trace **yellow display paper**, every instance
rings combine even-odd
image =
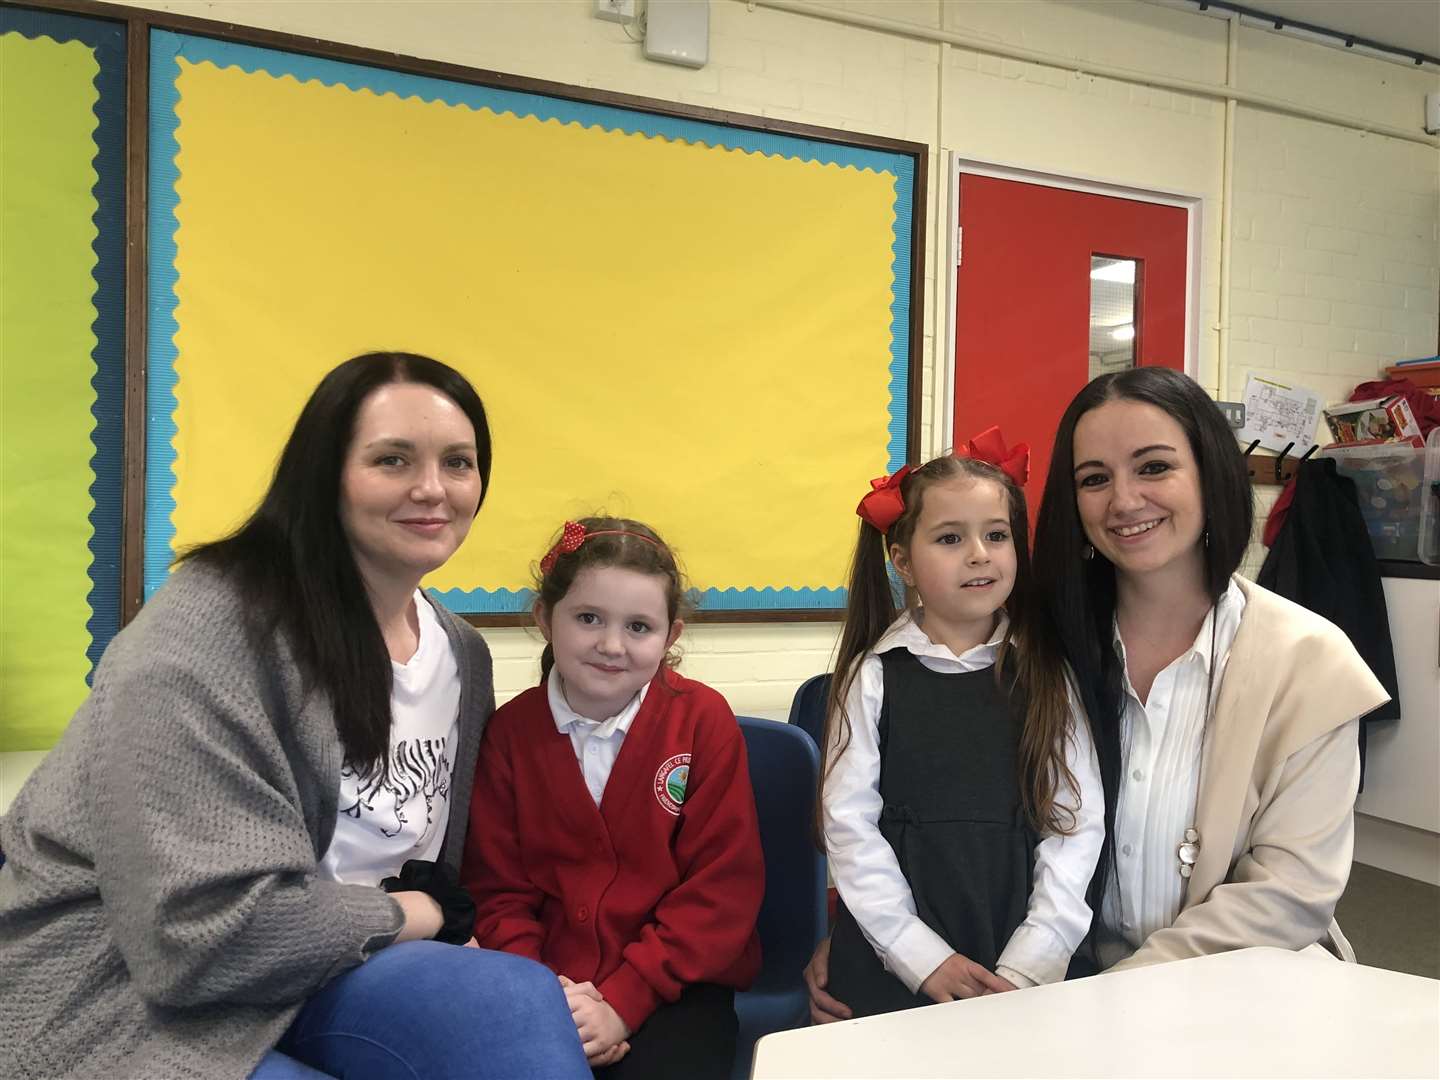
[[[439,588],[521,589],[561,520],[603,508],[649,521],[677,546],[698,588],[841,587],[855,531],[854,503],[888,464],[894,183],[890,175],[307,83],[181,59],[178,79],[175,544],[178,549],[230,529],[257,501],[301,404],[325,370],[354,353],[389,348],[427,353],[461,368],[474,382],[490,410],[496,447],[492,489],[466,549],[426,583]]]
[[[97,60],[89,46],[0,34],[0,174],[5,178],[0,188],[0,752],[45,749],[52,745],[87,692],[89,594],[92,429],[94,321],[94,144]]]

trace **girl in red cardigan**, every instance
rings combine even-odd
[[[462,878],[477,904],[475,935],[480,946],[524,955],[551,966],[564,985],[585,1053],[598,1077],[728,1077],[735,1048],[734,990],[747,988],[761,967],[755,924],[763,892],[763,861],[743,739],[730,707],[716,691],[673,672],[669,652],[684,627],[679,612],[683,589],[674,554],[650,528],[628,519],[598,517],[568,523],[541,563],[534,614],[546,641],[541,683],[496,711],[484,735],[473,792]]]

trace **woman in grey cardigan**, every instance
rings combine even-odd
[[[259,509],[229,537],[186,553],[172,578],[105,652],[89,697],[0,824],[0,1060],[8,1077],[202,1078],[590,1076],[560,985],[547,969],[517,957],[468,947],[474,912],[453,879],[463,848],[475,756],[493,701],[490,655],[479,635],[419,591],[420,577],[442,565],[463,542],[488,486],[492,448],[483,405],[468,381],[441,363],[406,353],[358,356],[329,373],[306,403]]]

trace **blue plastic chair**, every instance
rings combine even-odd
[[[811,736],[818,748],[822,742],[825,710],[832,674],[825,673],[808,678],[798,689],[793,699],[788,722],[799,727]]]
[[[749,1076],[755,1041],[763,1035],[804,1025],[808,1016],[808,998],[802,972],[826,930],[826,862],[814,844],[811,826],[820,760],[816,745],[802,730],[789,724],[744,716],[737,718],[746,742],[751,782],[755,794],[765,866],[766,886],[757,925],[762,951],[762,970],[750,990],[735,995],[739,1030],[732,1078],[742,1080]]]

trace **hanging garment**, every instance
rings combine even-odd
[[[1363,791],[1367,724],[1400,718],[1399,696],[1388,614],[1378,565],[1358,503],[1354,481],[1338,473],[1333,459],[1308,460],[1299,467],[1291,508],[1258,575],[1258,584],[1296,602],[1340,626],[1392,700],[1366,716],[1360,726],[1361,786]]]

